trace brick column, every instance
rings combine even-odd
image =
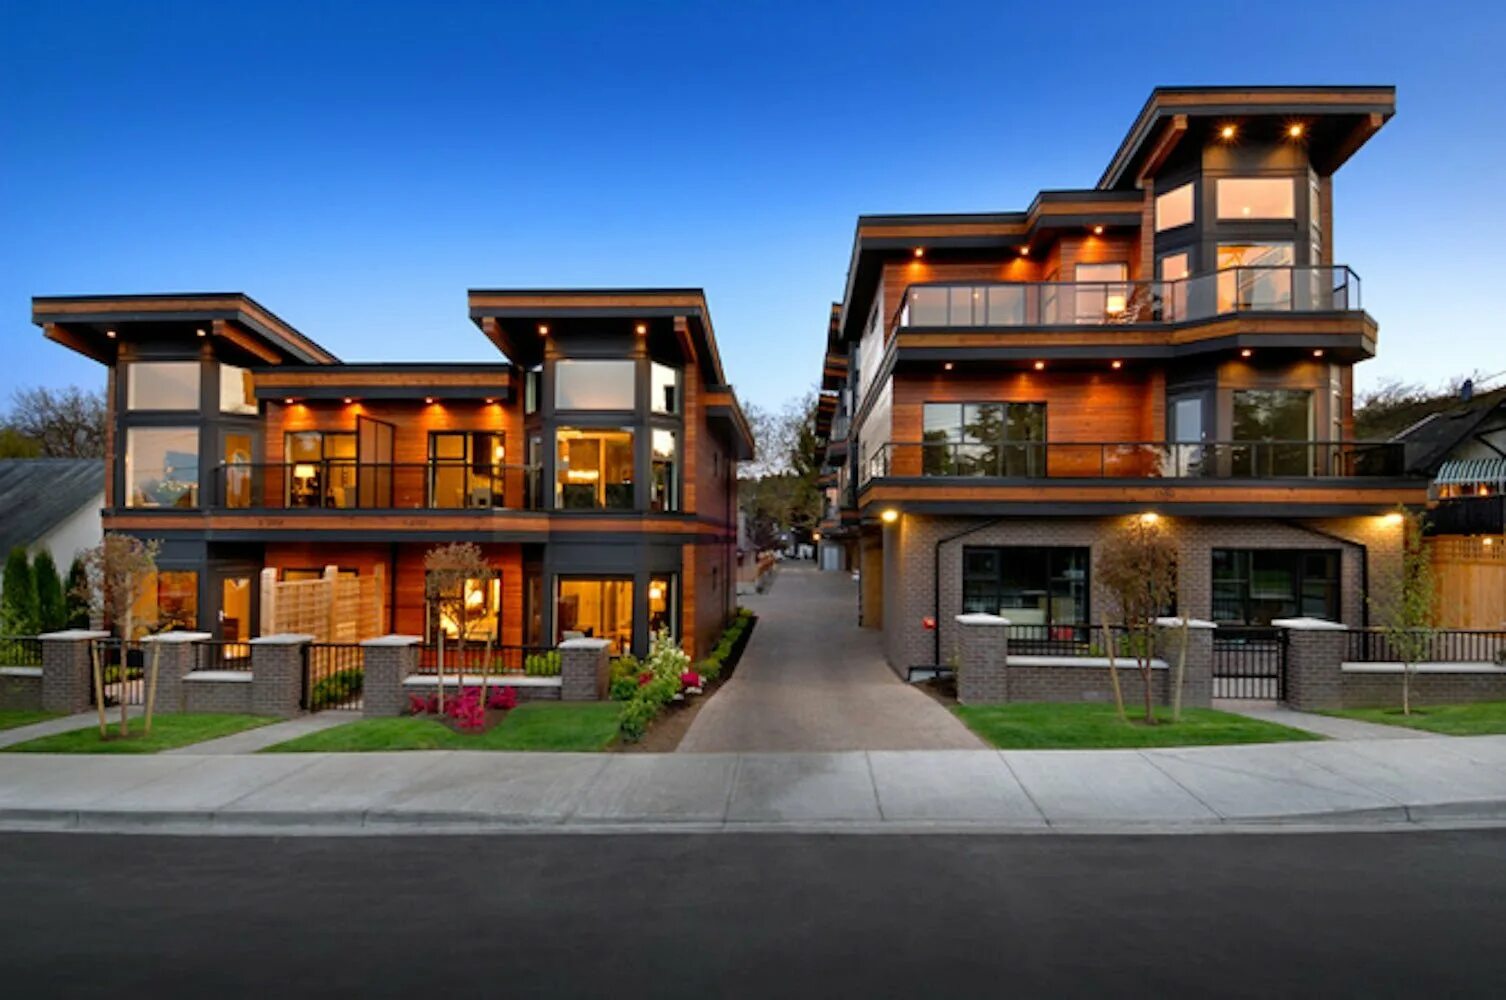
[[[92,672],[90,651],[91,643],[111,637],[109,632],[86,630],[66,630],[42,635],[43,674],[42,679],[42,707],[46,711],[72,714],[89,709]]]
[[[607,640],[596,638],[578,638],[563,641],[558,648],[561,655],[561,700],[566,701],[593,701],[604,700],[607,695],[610,672]]]
[[[999,616],[983,613],[957,614],[959,658],[957,669],[958,700],[963,705],[1008,702],[1007,654],[1009,621]]]
[[[1344,624],[1310,618],[1276,619],[1273,624],[1286,630],[1286,703],[1293,708],[1304,710],[1342,707],[1342,662],[1347,651],[1348,631]]]
[[[313,640],[313,636],[297,634],[281,634],[251,639],[252,674],[251,713],[259,715],[291,717],[299,713],[306,645]]]
[[[1216,627],[1214,622],[1198,619],[1188,619],[1186,633],[1188,646],[1184,673],[1182,703],[1184,707],[1210,707],[1212,698],[1212,673],[1213,643]],[[1168,664],[1166,704],[1170,705],[1173,700],[1177,664],[1180,657],[1183,639],[1182,619],[1174,617],[1157,618],[1155,655]]]
[[[156,703],[156,711],[172,713],[187,711],[182,679],[197,667],[197,642],[213,639],[212,633],[204,632],[168,632],[142,638],[143,666],[146,670],[145,681],[150,684],[150,665],[154,655],[159,657]]]
[[[362,642],[364,666],[363,699],[363,713],[365,717],[390,717],[404,714],[409,703],[402,683],[418,667],[420,636],[388,635]]]

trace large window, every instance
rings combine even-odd
[[[679,639],[677,579],[676,574],[660,574],[650,578],[648,594],[649,633],[651,638],[660,631],[667,631],[672,638]]]
[[[1219,178],[1216,183],[1217,218],[1221,220],[1264,219],[1291,219],[1295,217],[1295,183],[1292,177],[1274,178]]]
[[[557,430],[556,485],[556,506],[565,509],[599,509],[630,510],[634,508],[634,451],[632,430],[620,428],[601,429],[564,427]]]
[[[144,580],[132,610],[134,639],[149,633],[180,630],[192,630],[198,626],[198,575],[196,571],[172,570],[158,570]]]
[[[254,390],[253,376],[250,370],[227,364],[220,364],[220,410],[225,413],[255,415],[258,411]]]
[[[556,392],[554,405],[556,410],[602,410],[629,411],[635,408],[636,361],[630,360],[576,360],[556,361]]]
[[[1195,217],[1193,184],[1187,183],[1157,196],[1155,200],[1155,231],[1160,232],[1192,223]]]
[[[175,361],[171,362],[133,362],[127,366],[127,409],[153,411],[191,411],[200,409],[200,363],[196,361]]]
[[[1240,443],[1232,449],[1232,472],[1236,475],[1271,476],[1303,476],[1312,474],[1321,457],[1309,443],[1313,436],[1312,391],[1281,389],[1235,390],[1233,397],[1232,439]]]
[[[1288,242],[1219,243],[1217,265],[1220,272],[1218,284],[1218,307],[1220,312],[1240,310],[1285,310],[1291,308],[1294,245]]]
[[[1083,625],[1089,623],[1089,549],[1085,547],[984,547],[966,546],[963,553],[963,611],[1003,615],[1014,625]]]
[[[556,639],[581,638],[601,638],[609,640],[611,653],[618,654],[630,648],[632,640],[633,581],[629,579],[559,577],[557,585]]]
[[[125,472],[126,478],[126,506],[146,508],[167,507],[193,508],[198,506],[199,462],[199,432],[195,427],[179,428],[129,428],[126,432]]]
[[[503,502],[505,449],[503,435],[495,432],[431,432],[429,445],[430,467],[430,505],[437,508],[480,508],[500,506]]]
[[[664,512],[677,511],[679,507],[678,466],[678,436],[673,429],[653,428],[652,436],[651,510]]]
[[[286,484],[288,506],[351,508],[357,506],[357,436],[354,432],[300,431],[286,433],[285,438]]]
[[[1096,323],[1116,322],[1123,318],[1129,303],[1130,289],[1127,283],[1127,264],[1120,262],[1075,265],[1074,276],[1077,284],[1074,290],[1074,320],[1078,323]]]
[[[1270,550],[1214,549],[1212,553],[1213,598],[1212,613],[1215,621],[1234,624],[1268,625],[1273,619],[1302,616],[1336,620],[1339,616],[1340,559],[1338,550]]]
[[[1045,475],[1046,403],[989,402],[925,404],[923,410],[923,474],[950,476],[1040,476]]]
[[[680,413],[679,388],[679,370],[673,367],[655,362],[651,364],[651,407],[654,413],[675,414]]]
[[[485,580],[467,579],[464,585],[464,629],[466,642],[496,641],[499,636],[499,618],[501,599],[501,579],[495,576]],[[437,627],[448,641],[460,637],[462,624],[459,616],[452,614],[453,606],[447,601],[442,604],[429,601],[426,618],[428,623],[427,640],[433,641]]]

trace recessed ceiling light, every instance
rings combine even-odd
[[[1254,350],[1247,348],[1240,350],[1241,357],[1248,358],[1252,356]]]
[[[1033,363],[1036,370],[1043,370],[1045,367],[1045,361],[1037,361]]]
[[[1299,123],[1293,123],[1288,127],[1287,132],[1288,136],[1295,139],[1303,136],[1305,129],[1303,124]]]
[[[1118,360],[1111,361],[1111,367],[1114,369],[1118,369],[1122,368],[1122,361]]]
[[[635,332],[639,335],[644,335],[647,333],[648,329],[646,324],[638,323],[635,328]]]
[[[1105,228],[1101,225],[1095,225],[1092,230],[1095,235],[1102,235]]]
[[[425,404],[430,405],[434,404],[435,400],[433,396],[428,396],[430,397],[425,397]]]
[[[1224,125],[1220,130],[1220,136],[1225,140],[1232,140],[1235,136],[1237,131],[1235,126],[1231,124],[1229,125]]]
[[[288,397],[283,400],[286,405],[293,405],[296,401],[293,397]]]
[[[954,369],[954,362],[945,362],[943,366],[944,370],[949,371]]]
[[[117,336],[117,332],[113,329],[108,329],[106,332],[106,336],[111,339],[115,339]]]
[[[207,331],[203,328],[197,328],[196,333],[197,337],[202,338],[207,337]]]
[[[545,324],[539,324],[538,328],[538,332],[540,336],[547,336],[549,332],[549,327]]]
[[[914,258],[920,258],[924,257],[925,251],[924,247],[915,247],[913,251]]]

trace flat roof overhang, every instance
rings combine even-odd
[[[322,370],[258,369],[255,373],[255,391],[258,399],[275,401],[294,398],[300,401],[320,400],[337,401],[349,398],[368,400],[409,400],[430,397],[444,399],[493,399],[504,401],[511,399],[514,389],[514,376],[511,364],[470,364],[395,363],[342,365]]]

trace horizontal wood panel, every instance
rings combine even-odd
[[[1161,483],[1105,484],[1060,483],[1049,479],[1032,480],[1029,484],[1001,486],[968,485],[955,479],[922,484],[881,484],[870,487],[860,498],[861,509],[881,503],[955,501],[1042,503],[1100,502],[1117,503],[1258,503],[1275,505],[1273,513],[1282,513],[1279,505],[1296,503],[1394,506],[1399,503],[1418,504],[1426,499],[1426,484],[1414,487],[1320,486],[1286,486],[1190,484],[1166,485]]]

